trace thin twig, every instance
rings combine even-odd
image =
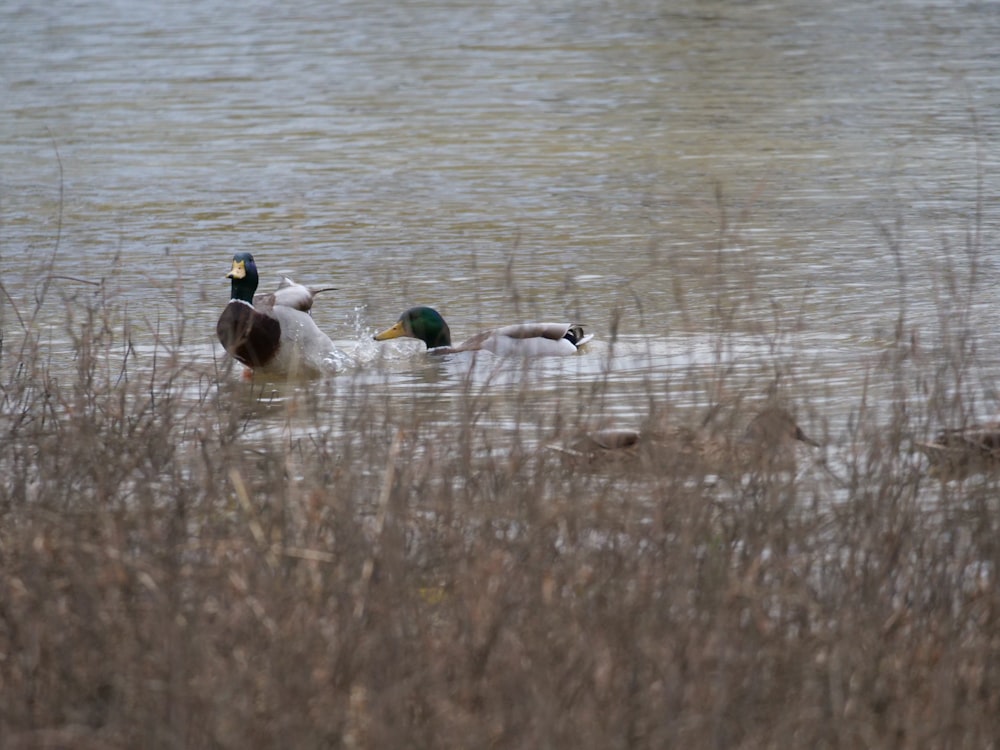
[[[375,537],[372,552],[363,565],[359,587],[358,597],[354,611],[355,620],[361,620],[365,612],[368,591],[374,570],[375,560],[379,550],[379,544],[386,519],[388,506],[395,477],[395,466],[401,447],[402,432],[397,429],[391,445],[379,498],[375,526]]]

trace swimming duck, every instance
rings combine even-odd
[[[929,459],[931,475],[944,479],[960,479],[976,473],[988,473],[1000,470],[1000,421],[973,425],[962,428],[947,428],[937,433],[932,441],[915,443],[915,447]]]
[[[687,473],[741,474],[756,471],[796,471],[797,443],[819,448],[819,443],[807,436],[788,411],[778,406],[768,406],[756,414],[739,437],[735,438],[685,426],[655,427],[645,431],[620,428],[601,429],[583,434],[568,447],[557,450],[579,461],[597,464],[639,460],[649,467],[674,466]]]
[[[280,377],[316,377],[334,372],[341,354],[328,336],[318,328],[309,312],[315,295],[331,288],[315,289],[296,283],[285,276],[274,293],[255,295],[259,279],[256,264],[251,253],[241,252],[234,255],[231,269],[225,276],[231,280],[231,299],[222,313],[217,324],[218,338],[228,353],[255,373]]]
[[[447,354],[465,351],[485,350],[501,356],[561,356],[573,354],[592,339],[593,335],[585,335],[582,325],[566,323],[531,323],[511,325],[488,330],[475,335],[457,346],[452,346],[450,329],[440,314],[431,307],[419,306],[407,309],[393,326],[375,335],[374,339],[378,342],[400,337],[409,337],[423,341],[432,354]]]

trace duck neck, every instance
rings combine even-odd
[[[451,342],[450,331],[446,323],[439,330],[427,333],[424,338],[425,343],[429,349],[444,347],[451,347]]]
[[[250,283],[250,278],[237,279],[233,278],[231,285],[231,300],[236,301],[241,301],[251,305],[253,304],[253,299],[256,289],[256,283]]]

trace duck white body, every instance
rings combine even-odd
[[[582,336],[574,342],[566,337],[573,326],[567,323],[529,323],[504,326],[484,332],[453,348],[453,351],[475,350],[479,349],[489,351],[499,356],[523,356],[527,357],[546,356],[565,356],[575,354],[579,349],[593,338],[593,334]]]
[[[253,367],[254,372],[262,375],[285,378],[314,378],[335,373],[344,356],[327,334],[320,330],[311,315],[289,306],[276,303],[271,310],[270,315],[278,321],[281,327],[280,345],[275,356],[265,364]]]

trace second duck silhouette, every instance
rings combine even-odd
[[[686,473],[740,474],[755,471],[795,471],[797,464],[797,445],[819,447],[819,443],[806,435],[788,411],[780,407],[768,406],[757,413],[740,436],[733,437],[690,427],[655,427],[647,430],[619,429],[602,429],[585,433],[561,451],[572,458],[594,464],[640,461],[651,469],[661,465],[675,467]]]
[[[946,480],[953,479],[963,479],[978,473],[995,473],[1000,471],[1000,422],[991,422],[959,428],[949,428],[939,431],[931,441],[915,443],[915,447],[926,456],[930,464],[930,475]]]
[[[414,338],[424,342],[431,354],[446,354],[465,351],[485,350],[501,356],[563,356],[573,354],[592,339],[593,335],[585,335],[583,325],[568,323],[529,323],[504,326],[481,332],[457,345],[452,344],[450,329],[444,319],[435,309],[423,305],[406,310],[393,326],[375,335],[375,341],[383,341],[400,337]]]

